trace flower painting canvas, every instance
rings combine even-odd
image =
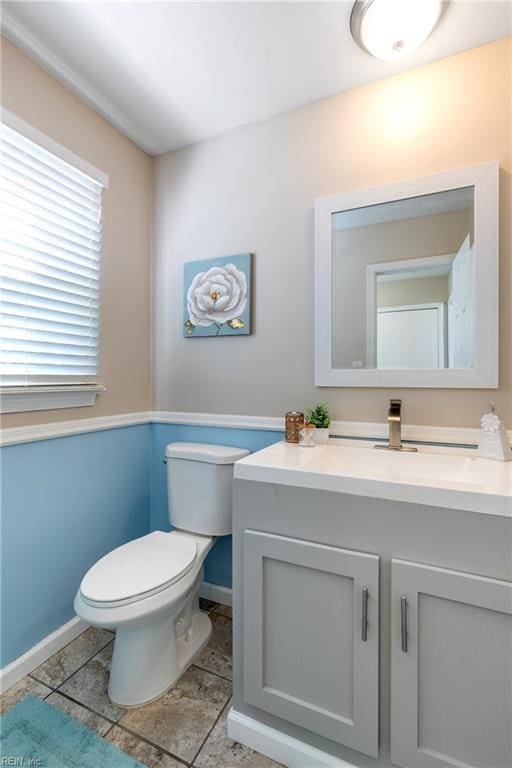
[[[250,304],[251,292],[251,253],[189,262],[184,265],[184,337],[224,336],[250,334],[251,308]]]

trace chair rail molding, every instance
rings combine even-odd
[[[284,418],[248,415],[215,414],[174,411],[146,411],[140,412],[117,414],[107,416],[52,422],[27,426],[0,429],[0,447],[92,432],[145,424],[163,424],[284,432]],[[414,442],[441,446],[474,447],[479,444],[480,428],[420,425],[404,425],[402,429],[402,437],[405,442]],[[388,425],[384,422],[362,422],[337,420],[332,422],[330,430],[331,440],[362,441],[386,440],[388,436]],[[512,428],[506,433],[512,442]]]
[[[119,414],[107,416],[50,422],[26,426],[4,428],[0,429],[0,446],[5,446],[81,434],[98,431],[150,423],[151,419],[151,412],[142,412]]]

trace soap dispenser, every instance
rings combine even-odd
[[[506,431],[497,413],[495,404],[489,404],[490,411],[483,416],[481,420],[481,434],[478,449],[478,454],[480,457],[502,461],[508,461],[512,460],[512,452],[509,443]]]

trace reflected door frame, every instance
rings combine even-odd
[[[450,267],[456,254],[452,253],[443,255],[371,264],[367,266],[366,277],[367,288],[366,293],[367,318],[366,323],[366,363],[368,368],[377,368],[377,280],[379,275],[396,273],[421,271],[437,267]]]

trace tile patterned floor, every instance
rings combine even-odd
[[[174,687],[155,702],[129,710],[115,706],[108,698],[107,688],[114,635],[106,630],[90,628],[0,697],[0,711],[5,712],[27,694],[41,697],[79,721],[149,768],[262,768],[281,768],[274,761],[231,740],[227,735],[226,717],[231,704],[232,672],[232,619],[231,608],[201,599],[201,608],[209,613],[213,627],[211,640]]]

